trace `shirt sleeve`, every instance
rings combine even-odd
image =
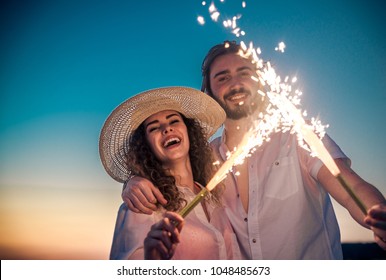
[[[144,259],[144,240],[150,230],[151,226],[155,223],[155,214],[150,215],[135,213],[128,209],[124,202],[119,209],[116,222],[110,254],[110,259],[122,260],[125,259]]]
[[[345,159],[349,165],[351,165],[351,161],[350,160],[344,153],[341,149],[329,136],[329,135],[325,134],[325,135],[322,140],[322,141],[328,152],[329,152],[333,159],[339,159],[337,158]],[[323,164],[323,163],[319,158],[315,157],[310,161],[310,170],[311,174],[314,179],[317,179],[317,175],[319,171]]]

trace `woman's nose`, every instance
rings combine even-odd
[[[173,131],[172,127],[168,125],[166,125],[163,129],[163,134],[166,134],[172,131]]]

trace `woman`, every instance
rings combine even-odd
[[[100,154],[102,162],[109,175],[121,183],[135,175],[147,178],[158,188],[167,200],[167,204],[158,208],[151,216],[130,211],[125,204],[121,205],[118,214],[110,256],[111,259],[239,259],[239,252],[237,242],[224,210],[219,204],[219,194],[222,189],[218,187],[184,219],[176,212],[182,209],[200,190],[210,180],[214,173],[212,154],[207,139],[218,129],[225,119],[225,113],[213,99],[198,90],[182,87],[169,87],[146,91],[126,100],[113,111],[105,123],[100,136]]]

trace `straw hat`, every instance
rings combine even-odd
[[[166,87],[149,90],[138,94],[128,99],[118,106],[109,116],[105,122],[100,135],[99,144],[99,151],[101,160],[104,167],[108,174],[114,179],[120,182],[126,181],[130,175],[130,168],[127,164],[126,159],[126,155],[129,151],[128,142],[131,135],[140,125],[140,124],[150,116],[161,111],[168,110],[173,110],[182,113],[185,117],[197,119],[203,128],[208,138],[213,135],[225,120],[226,114],[216,101],[201,91],[192,88],[182,87]]]

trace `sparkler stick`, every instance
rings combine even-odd
[[[186,217],[193,209],[196,205],[200,203],[201,201],[209,192],[207,188],[203,188],[190,203],[183,208],[179,213],[182,217]]]
[[[363,202],[359,199],[350,187],[342,176],[341,174],[337,174],[339,175],[335,176],[341,184],[349,194],[355,202],[357,205],[361,210],[364,215],[367,215],[367,209]]]
[[[308,126],[302,125],[302,133],[305,140],[310,146],[311,149],[313,150],[326,166],[329,170],[338,180],[343,187],[348,193],[363,213],[365,215],[367,215],[367,209],[363,202],[359,198],[345,180],[335,162],[324,146],[322,142]]]

